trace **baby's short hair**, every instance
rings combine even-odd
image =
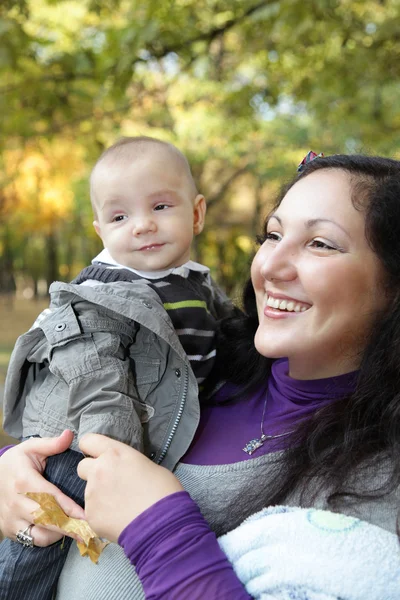
[[[123,136],[108,148],[104,150],[95,164],[93,170],[95,169],[97,165],[103,161],[104,159],[114,157],[117,162],[120,159],[128,158],[134,155],[139,156],[145,153],[151,145],[164,147],[182,158],[184,162],[188,164],[186,157],[172,144],[160,139],[147,136]]]
[[[98,159],[93,168],[90,175],[90,194],[93,211],[97,218],[97,213],[94,198],[94,175],[97,167],[106,160],[110,167],[116,164],[126,163],[128,165],[133,160],[146,154],[153,147],[159,147],[169,151],[181,165],[186,176],[190,184],[193,188],[193,198],[198,194],[197,189],[193,178],[188,160],[182,152],[172,144],[166,141],[148,136],[125,136],[120,138],[103,152]]]

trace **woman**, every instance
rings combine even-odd
[[[396,598],[400,588],[395,530],[399,498],[400,386],[400,219],[400,163],[389,159],[340,155],[312,160],[288,188],[266,221],[263,244],[252,263],[252,288],[247,286],[244,298],[247,317],[224,323],[221,332],[220,369],[235,388],[234,401],[226,402],[233,390],[225,385],[215,406],[204,407],[201,423],[192,446],[174,471],[178,478],[122,445],[94,435],[82,440],[82,451],[97,458],[82,461],[79,473],[88,482],[86,501],[87,517],[97,532],[119,542],[136,567],[148,598],[249,598],[245,590],[222,553],[209,526],[218,533],[237,528],[222,539],[222,544],[251,596],[277,598]],[[33,505],[15,495],[15,488],[33,491],[39,487],[38,474],[25,466],[16,483],[14,474],[22,460],[46,456],[49,442],[33,440],[8,452],[0,459],[0,476],[7,479],[7,490],[0,495],[0,525],[8,536],[28,526]],[[112,549],[92,579],[91,570],[71,558],[64,571],[58,596],[72,598],[89,597],[92,589],[106,589],[102,573],[117,572],[119,582],[124,568],[127,576],[116,595],[109,588],[104,598],[138,598],[130,564]],[[361,518],[363,535],[356,536],[350,556],[346,553],[350,543],[347,533],[336,552],[324,538],[296,537],[296,530],[302,531],[304,513],[308,522],[321,520],[319,531],[326,531],[327,518],[335,531],[346,532],[357,528]],[[262,553],[262,561],[253,570],[244,568],[256,536],[265,542],[264,519],[278,535],[275,551]],[[358,540],[378,539],[378,549],[367,564],[361,562]],[[238,527],[243,519],[265,506],[286,505],[285,509],[273,510]],[[290,567],[281,573],[272,558],[292,556]],[[264,574],[265,569],[274,578],[258,590],[255,574]],[[386,586],[384,594],[372,566],[378,565]],[[36,527],[32,529],[35,543],[46,541]],[[314,509],[326,509],[346,516],[336,517]],[[254,332],[257,352],[250,352]],[[242,533],[250,543],[245,549]],[[77,580],[85,579],[86,589]]]

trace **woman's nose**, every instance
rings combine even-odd
[[[256,258],[260,274],[265,280],[272,281],[291,281],[297,278],[297,271],[295,258],[296,254],[294,250],[287,245],[282,240],[274,246],[264,244],[257,253]]]

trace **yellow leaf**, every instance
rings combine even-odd
[[[79,537],[82,541],[77,543],[80,552],[82,556],[88,556],[96,564],[100,555],[104,548],[109,542],[101,540],[85,520],[68,517],[61,508],[53,495],[46,493],[37,493],[27,492],[25,495],[39,504],[40,508],[33,512],[34,524],[39,525],[53,525],[61,529],[66,533],[73,533]]]
[[[100,555],[103,550],[108,544],[109,542],[101,540],[99,537],[89,539],[89,543],[87,546],[81,542],[76,542],[81,555],[84,556],[89,556],[93,563],[97,563]]]

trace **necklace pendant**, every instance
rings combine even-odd
[[[249,455],[251,455],[259,448],[263,445],[266,438],[267,437],[263,434],[260,438],[256,438],[249,441],[242,450]]]

